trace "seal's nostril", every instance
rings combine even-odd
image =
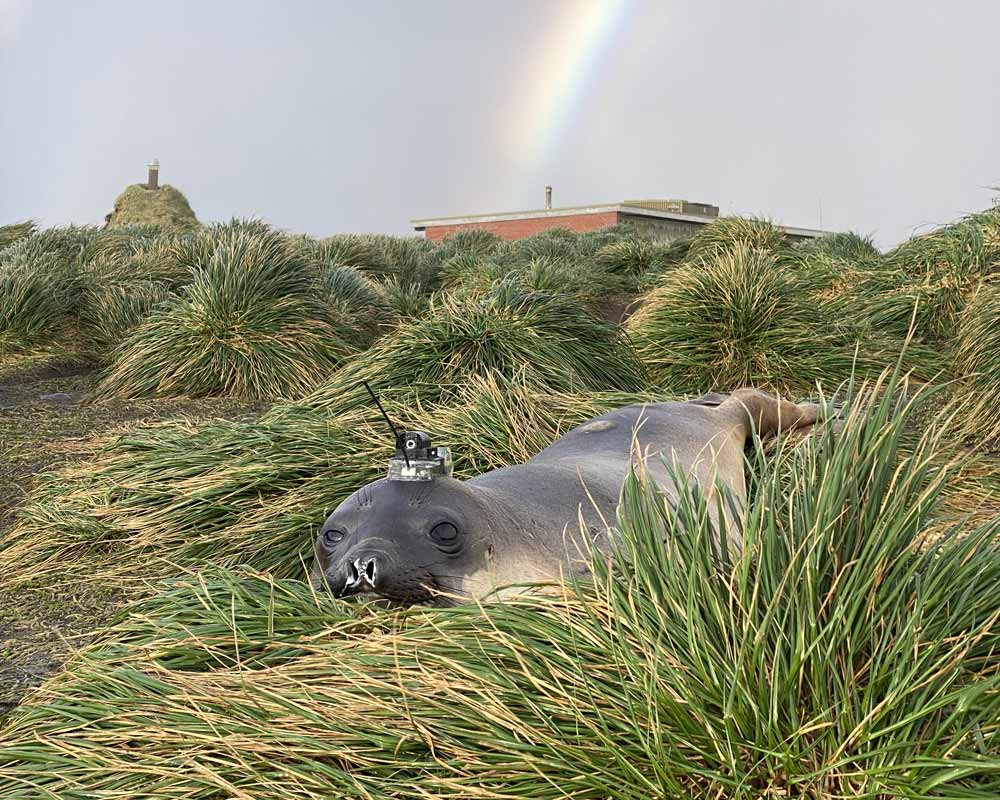
[[[377,560],[374,556],[366,559],[358,558],[347,564],[347,573],[344,591],[352,594],[362,590],[366,584],[371,590],[375,588],[377,576]]]

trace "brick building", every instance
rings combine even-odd
[[[613,204],[552,208],[550,202],[551,194],[547,189],[547,207],[543,209],[514,212],[417,219],[411,221],[413,228],[431,241],[440,241],[462,230],[487,229],[505,239],[512,240],[527,237],[558,226],[582,233],[621,223],[629,223],[640,228],[652,238],[666,241],[690,236],[719,216],[718,206],[679,200],[628,200]],[[810,229],[779,226],[791,238],[797,240],[821,237],[823,232]]]

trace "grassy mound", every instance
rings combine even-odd
[[[354,267],[327,263],[321,267],[317,280],[316,291],[322,303],[329,308],[334,319],[338,321],[343,336],[354,346],[360,349],[370,346],[384,331],[391,329],[397,320],[390,297],[383,284],[379,284]]]
[[[809,255],[822,254],[845,261],[862,261],[879,258],[881,254],[875,245],[871,236],[865,236],[852,232],[838,232],[825,235],[816,239],[809,239],[794,245],[794,251],[800,255]]]
[[[610,298],[625,293],[628,281],[611,272],[603,265],[593,260],[573,260],[563,257],[547,255],[532,256],[522,260],[511,255],[488,257],[467,254],[454,257],[445,264],[442,273],[442,282],[445,289],[453,295],[479,295],[489,291],[494,284],[502,282],[508,287],[524,292],[543,292],[568,296],[594,311]]]
[[[62,249],[50,239],[28,237],[7,248],[0,256],[0,353],[22,347],[47,343],[58,333],[64,333],[70,325],[72,312],[76,309],[80,284],[77,263],[64,257]]]
[[[776,226],[766,220],[740,217],[721,217],[698,231],[690,241],[689,250],[689,258],[710,258],[747,249],[776,252],[788,246],[783,232]]]
[[[987,797],[1000,792],[1000,666],[995,659],[1000,613],[1000,556],[992,542],[997,526],[943,539],[932,553],[917,550],[945,476],[927,467],[937,443],[931,434],[908,456],[898,449],[911,404],[898,404],[891,391],[867,398],[838,435],[829,429],[798,446],[790,472],[763,474],[750,503],[741,556],[720,557],[703,497],[693,488],[672,509],[637,477],[628,482],[618,523],[621,570],[609,574],[599,559],[596,580],[499,604],[397,612],[319,598],[304,584],[222,572],[175,583],[142,605],[22,706],[0,734],[0,793],[7,797],[201,797],[316,798],[329,796],[607,798],[688,797]]]
[[[427,289],[434,283],[440,260],[438,250],[433,243],[418,237],[395,237],[379,235],[365,235],[346,234],[332,236],[315,243],[311,248],[317,260],[332,266],[342,266],[354,268],[377,280],[395,279],[411,286],[428,284]]]
[[[667,271],[683,262],[688,257],[691,239],[678,239],[667,243],[652,241],[637,234],[608,244],[597,251],[596,260],[613,274],[628,276],[635,285],[645,279],[657,279]]]
[[[883,256],[880,269],[874,271],[856,288],[864,312],[878,322],[881,328],[899,333],[908,330],[916,307],[915,329],[921,339],[929,343],[947,346],[954,340],[961,312],[982,282],[1000,277],[1000,208],[971,215],[956,223],[911,239]]]
[[[472,255],[480,257],[492,256],[509,247],[505,240],[490,231],[481,229],[471,229],[458,232],[444,240],[438,248],[439,258],[443,264],[456,255]]]
[[[311,264],[288,238],[276,232],[251,233],[239,226],[219,229],[215,235],[198,237],[177,260],[189,262],[195,274],[178,299],[156,308],[126,339],[114,355],[113,363],[97,392],[104,397],[208,396],[222,394],[246,398],[274,398],[301,395],[330,373],[349,352],[330,311],[315,290]]]
[[[957,384],[956,391],[970,398],[972,404],[964,415],[964,433],[981,443],[996,448],[1000,443],[1000,283],[981,288],[963,311],[958,324],[957,344],[954,355],[953,373],[964,377]]]
[[[21,223],[17,223],[9,225],[0,226],[0,251],[13,244],[35,233],[36,229],[35,222],[28,220]]]
[[[102,351],[111,351],[130,335],[132,331],[149,318],[155,309],[176,298],[176,294],[162,284],[152,281],[134,280],[127,283],[113,283],[97,287],[89,286],[85,293],[86,302],[81,312],[81,319],[92,342]]]
[[[44,230],[21,239],[0,254],[0,298],[5,311],[2,334],[7,342],[18,342],[23,346],[71,341],[71,347],[99,357],[121,341],[126,333],[146,317],[151,309],[190,279],[190,273],[173,258],[174,239],[153,226],[131,226],[108,231],[73,227]]]
[[[33,260],[28,268],[21,258],[12,258],[0,265],[0,297],[4,298],[0,310],[0,353],[17,347],[38,343],[47,339],[58,326],[74,300],[69,283],[60,272],[58,263],[51,256],[43,259]]]
[[[534,385],[562,392],[616,390],[635,392],[645,388],[643,368],[616,326],[599,320],[571,298],[555,293],[525,291],[519,286],[501,281],[484,293],[458,297],[439,297],[427,318],[411,324],[403,323],[368,351],[362,353],[299,403],[303,406],[335,413],[368,402],[359,381],[367,380],[376,391],[385,392],[411,386],[426,403],[446,399],[461,384],[476,377],[494,374],[510,380],[528,370]]]
[[[659,266],[662,246],[640,239],[630,227],[618,226],[580,235],[567,230],[554,229],[521,240],[504,242],[496,238],[472,236],[483,231],[471,231],[466,239],[457,235],[444,242],[440,249],[442,264],[440,275],[441,285],[452,293],[482,292],[499,280],[527,291],[558,292],[572,296],[592,309],[599,309],[610,300],[630,293],[637,282],[642,270],[654,262]]]
[[[177,261],[176,248],[181,239],[152,226],[129,226],[104,231],[86,248],[81,269],[82,290],[79,309],[81,329],[96,355],[110,355],[135,328],[149,317],[155,308],[178,296],[181,288],[190,281],[191,272]]]
[[[766,387],[782,393],[809,393],[818,381],[833,387],[851,375],[855,362],[854,344],[859,334],[814,301],[792,271],[781,268],[774,254],[744,246],[706,259],[691,262],[671,273],[660,287],[647,294],[639,311],[630,318],[628,328],[640,358],[657,384],[678,393],[694,393],[717,389],[730,390],[746,385]]]
[[[113,210],[107,217],[107,226],[111,228],[136,225],[156,225],[168,230],[189,230],[197,227],[198,221],[187,200],[181,192],[172,186],[164,185],[152,190],[141,184],[129,185],[116,199]]]

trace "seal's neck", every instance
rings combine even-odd
[[[587,536],[582,535],[577,520],[570,514],[559,513],[540,518],[538,512],[505,487],[493,486],[477,486],[477,502],[481,504],[482,531],[487,541],[486,556],[486,575],[476,575],[469,583],[481,583],[487,577],[493,588],[523,584],[555,582],[571,573],[579,574],[588,571],[591,559]],[[564,524],[561,520],[564,515],[570,520]]]

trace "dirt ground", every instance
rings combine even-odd
[[[114,435],[147,423],[175,418],[202,419],[222,417],[234,419],[261,412],[262,406],[222,399],[208,400],[132,401],[91,402],[88,397],[97,380],[97,366],[83,358],[61,355],[38,354],[25,358],[5,357],[0,363],[0,542],[12,525],[37,476],[83,458]],[[122,604],[120,598],[108,588],[59,585],[34,585],[14,591],[0,591],[0,719],[15,706],[29,689],[60,669],[70,654],[93,638],[94,631],[109,620]]]

